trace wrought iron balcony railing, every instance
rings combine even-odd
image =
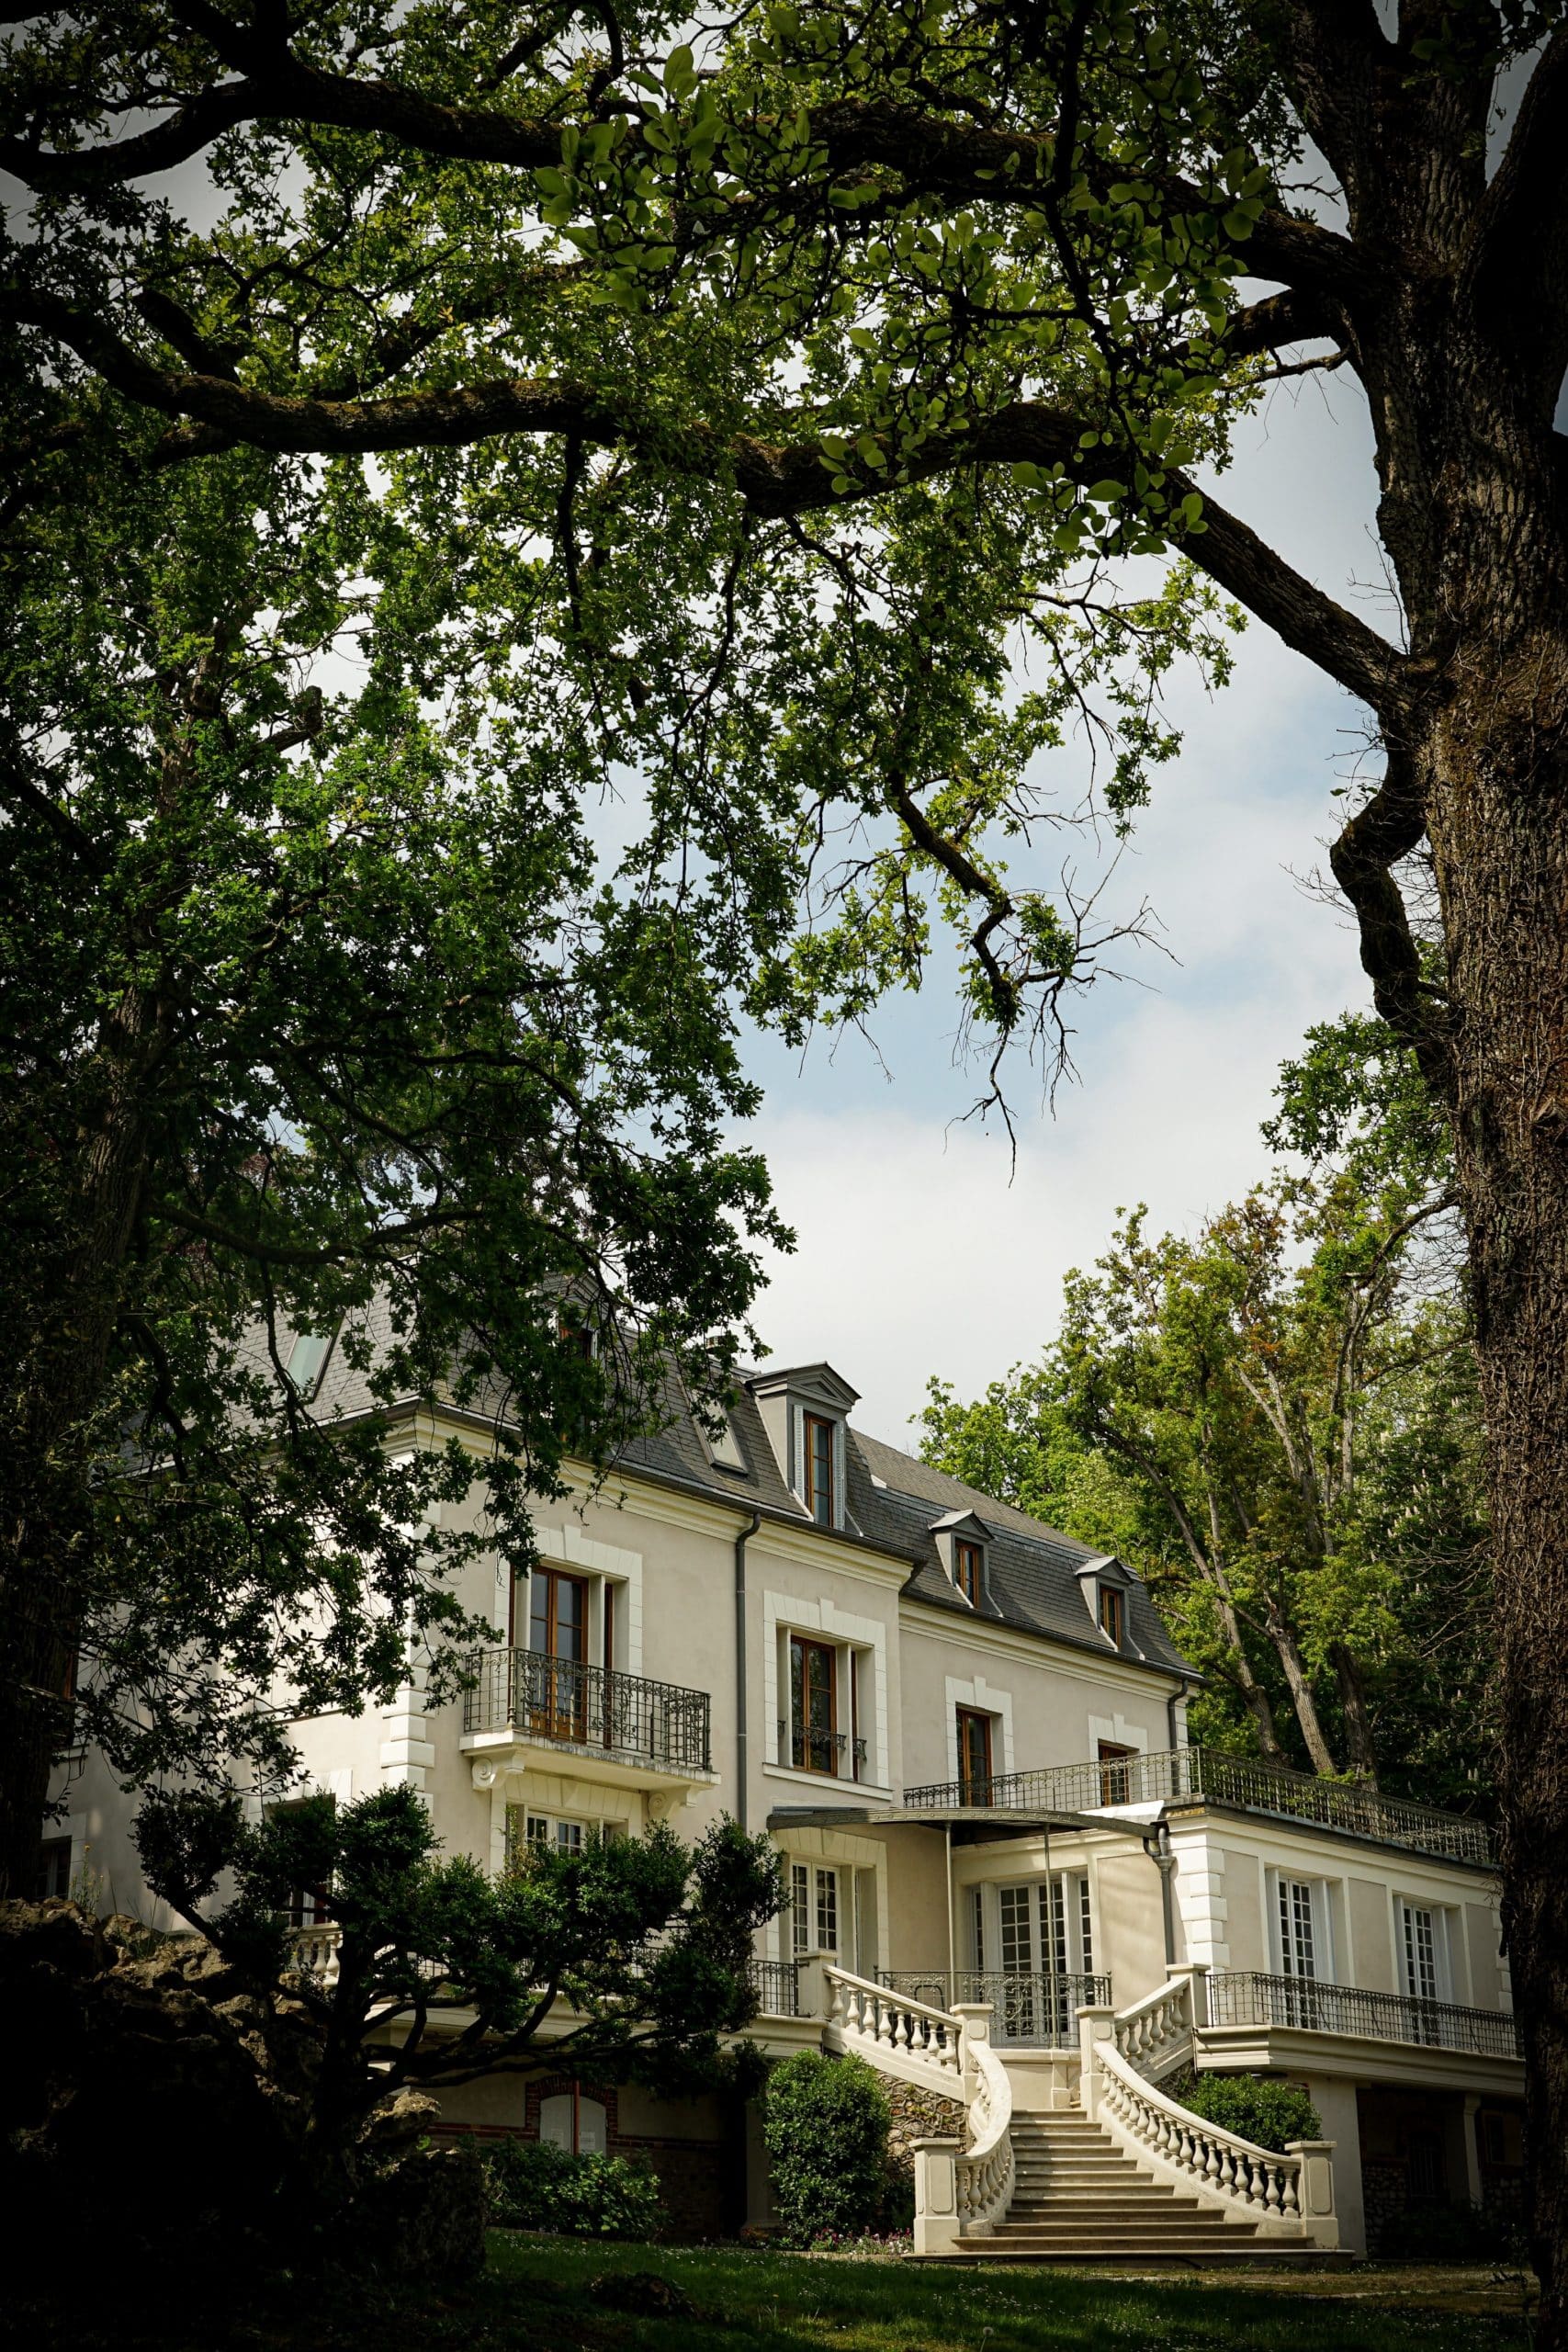
[[[956,2003],[989,2003],[993,2009],[991,2040],[998,2044],[1077,2050],[1078,2043],[1077,2008],[1089,2006],[1109,2007],[1111,2003],[1111,1975],[1070,1973],[1059,1974],[939,1969],[927,1971],[877,1971],[875,1982],[891,1991],[945,2010]]]
[[[494,1649],[478,1654],[468,1661],[472,1686],[465,1691],[463,1729],[468,1733],[513,1729],[530,1737],[602,1750],[615,1757],[684,1770],[711,1770],[710,1699],[705,1692],[519,1649]]]
[[[1485,1825],[1412,1802],[1209,1748],[1190,1747],[908,1789],[903,1801],[912,1810],[936,1810],[971,1806],[1071,1813],[1176,1798],[1198,1798],[1255,1813],[1314,1824],[1404,1849],[1487,1866],[1495,1855],[1491,1835]]]
[[[1258,2026],[1361,2037],[1501,2058],[1522,2057],[1517,2020],[1512,2014],[1410,1997],[1315,1980],[1248,1972],[1213,1972],[1207,1978],[1209,2024],[1214,2028]]]
[[[868,1751],[865,1739],[840,1732],[792,1723],[781,1717],[777,1724],[779,1761],[787,1762],[795,1769],[818,1772],[829,1777],[862,1779]],[[846,1756],[851,1769],[846,1773]]]
[[[751,1966],[751,1979],[760,2015],[794,2018],[798,2012],[798,1993],[796,1965],[793,1961],[754,1960]]]

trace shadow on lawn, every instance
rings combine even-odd
[[[283,2278],[235,2294],[223,2309],[183,2307],[178,2279],[123,2279],[111,2296],[16,2308],[0,2320],[0,2343],[41,2352],[1522,2352],[1531,2339],[1517,2286],[1482,2272],[1344,2273],[1330,2280],[1287,2276],[1240,2287],[1229,2279],[919,2268],[892,2260],[821,2260],[763,2251],[613,2245],[496,2233],[485,2273],[468,2284],[423,2293],[367,2284],[307,2287]],[[637,2273],[668,2283],[669,2294],[632,2282]]]

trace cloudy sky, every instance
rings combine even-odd
[[[1360,708],[1255,622],[1241,640],[1235,681],[1213,700],[1190,683],[1171,701],[1186,732],[1183,754],[1157,775],[1154,801],[1110,887],[1124,912],[1146,895],[1159,913],[1171,958],[1144,950],[1130,959],[1136,984],[1106,983],[1079,1006],[1076,1056],[1081,1077],[1047,1109],[1021,1069],[1014,1074],[1021,1145],[1014,1176],[1005,1135],[955,1123],[974,1099],[973,1080],[953,1062],[954,1004],[938,983],[879,1018],[874,1049],[857,1037],[820,1038],[802,1060],[761,1042],[752,1057],[769,1100],[753,1133],[772,1166],[780,1209],[799,1233],[796,1254],[774,1259],[757,1324],[777,1363],[827,1358],[863,1392],[860,1424],[902,1445],[933,1374],[970,1394],[1036,1351],[1055,1326],[1063,1272],[1098,1254],[1119,1206],[1145,1201],[1162,1226],[1187,1231],[1266,1170],[1260,1134],[1278,1064],[1312,1023],[1367,997],[1347,918],[1302,889],[1335,825],[1334,786],[1348,773],[1362,742]],[[1316,376],[1278,390],[1250,426],[1218,494],[1311,576],[1384,629],[1392,623],[1371,526],[1376,485],[1364,413],[1356,386]]]

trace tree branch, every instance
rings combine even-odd
[[[1426,831],[1425,811],[1414,770],[1403,748],[1390,742],[1384,781],[1367,805],[1349,820],[1330,850],[1330,865],[1358,920],[1362,967],[1372,982],[1375,1010],[1416,1053],[1422,1074],[1439,1100],[1452,1101],[1454,1081],[1448,1022],[1422,975],[1419,953],[1392,867],[1416,849]]]
[[[674,445],[623,397],[567,381],[514,379],[362,401],[271,394],[209,376],[169,373],[153,366],[109,327],[50,294],[24,293],[6,300],[13,317],[39,325],[74,350],[126,398],[272,450],[305,454],[373,453],[424,446],[466,446],[502,434],[559,434],[601,446],[657,447],[660,459],[690,476],[730,479],[757,514],[773,519],[880,495],[888,485],[868,468],[849,492],[836,492],[818,436],[777,446],[744,435],[727,440],[698,425]],[[1292,646],[1388,718],[1402,710],[1409,665],[1394,647],[1298,572],[1244,523],[1205,497],[1203,533],[1182,538],[1182,550]],[[1017,401],[964,429],[931,435],[899,469],[906,481],[928,480],[964,464],[1058,463],[1082,485],[1103,470],[1104,454],[1080,450],[1081,422],[1072,412]],[[1173,504],[1194,487],[1175,470],[1168,479]]]

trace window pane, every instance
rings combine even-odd
[[[833,1491],[833,1424],[816,1416],[804,1416],[804,1430],[806,1459],[806,1498],[808,1510],[819,1524],[834,1523]]]
[[[817,1940],[818,1950],[836,1952],[839,1945],[838,1920],[838,1872],[829,1869],[818,1869],[816,1873],[817,1890]]]
[[[810,1933],[808,1872],[807,1866],[798,1863],[792,1866],[792,1912],[794,1950],[799,1954],[810,1949],[809,1937]]]

